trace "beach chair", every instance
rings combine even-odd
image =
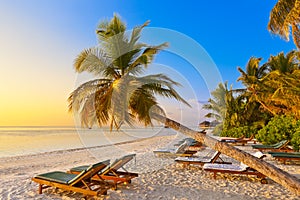
[[[287,161],[300,161],[300,152],[288,152],[290,153],[284,152],[267,152],[274,158],[278,161],[284,163],[282,164],[286,164]]]
[[[233,141],[238,140],[240,140],[246,137],[243,135],[242,136],[238,138],[230,137],[221,137],[220,140],[222,142],[229,142],[233,140]]]
[[[265,175],[250,167],[242,163],[238,164],[225,164],[211,163],[207,163],[203,165],[203,169],[206,171],[213,172],[213,176],[215,180],[216,178],[216,174],[219,173],[223,173],[221,174],[227,173],[231,174],[248,175],[253,175],[257,176],[263,184],[267,183],[266,177]],[[257,153],[253,155],[261,159],[265,157],[265,156],[266,155]]]
[[[217,151],[215,151],[215,153],[210,157],[177,157],[175,160],[175,162],[183,164],[185,166],[187,166],[191,164],[194,164],[202,166],[206,163],[216,163],[231,164],[231,162],[227,162],[223,161],[220,157],[221,152]]]
[[[183,157],[189,157],[194,155],[198,151],[194,151],[186,150],[187,147],[188,149],[189,142],[185,141],[175,149],[160,149],[153,151],[154,154],[160,156],[166,156]]]
[[[269,151],[276,152],[292,152],[293,150],[293,149],[287,146],[289,142],[288,140],[283,140],[275,144],[271,145],[252,145],[253,148],[263,152],[267,152]]]
[[[138,177],[137,173],[128,172],[124,167],[125,163],[126,164],[133,159],[136,155],[137,154],[131,154],[122,157],[109,164],[98,173],[94,175],[92,179],[95,180],[99,180],[112,181],[114,184],[116,190],[117,184],[122,183],[131,183],[132,178]],[[76,167],[69,170],[70,173],[75,174],[81,173],[81,171],[86,169],[87,166],[78,166],[80,167]]]
[[[180,146],[182,143],[187,142],[189,146],[190,145],[197,145],[200,143],[198,141],[192,138],[185,138],[179,141],[175,144],[173,145],[176,146]]]
[[[109,188],[105,183],[97,181],[97,182],[92,181],[91,178],[92,177],[107,166],[109,164],[109,160],[105,161],[101,162],[91,165],[84,170],[77,174],[72,174],[64,172],[59,171],[55,171],[37,175],[31,180],[39,184],[39,191],[38,189],[39,194],[42,194],[42,190],[46,188],[51,187],[59,188],[63,190],[76,192],[81,193],[87,196],[97,196],[101,194],[106,195]]]
[[[187,146],[185,150],[194,151],[199,151],[203,149],[204,148],[206,147],[200,142],[192,138],[186,138],[184,139],[179,141],[178,143],[174,144],[174,147],[178,147],[179,146],[185,142],[187,142]]]
[[[222,142],[227,142],[228,144],[235,145],[241,145],[243,146],[247,144],[248,142],[253,141],[254,145],[256,142],[255,138],[254,140],[254,135],[252,135],[248,138],[246,138],[243,136],[239,138],[221,138],[220,142],[221,141]]]

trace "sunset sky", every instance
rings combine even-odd
[[[275,0],[216,1],[212,2],[195,0],[187,1],[156,0],[148,1],[133,0],[123,1],[111,0],[107,1],[97,0],[0,0],[0,22],[1,26],[0,39],[0,126],[67,125],[73,125],[73,116],[67,112],[67,97],[81,80],[74,71],[73,62],[77,54],[82,50],[97,45],[95,30],[99,21],[111,18],[114,13],[118,13],[130,29],[147,21],[151,21],[149,26],[161,30],[165,30],[172,33],[164,35],[160,32],[158,37],[170,43],[169,50],[161,53],[157,58],[154,65],[149,69],[151,73],[167,73],[175,80],[182,83],[183,87],[178,89],[179,93],[193,105],[193,109],[187,108],[173,101],[161,100],[164,107],[169,115],[186,123],[197,123],[201,119],[199,115],[200,103],[209,99],[209,90],[213,89],[219,81],[227,81],[235,87],[242,86],[236,81],[239,76],[237,66],[244,67],[251,56],[264,57],[263,63],[270,55],[274,55],[282,51],[287,52],[295,48],[294,43],[284,41],[268,32],[267,25],[270,11],[276,2]],[[146,32],[142,40],[151,44],[162,41],[151,38],[153,32]],[[218,71],[211,79],[202,74],[215,67]],[[197,71],[193,66],[196,62],[204,68]],[[197,43],[197,48],[188,48]],[[190,46],[183,46],[191,41]]]

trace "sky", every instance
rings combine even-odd
[[[210,96],[210,92],[216,87],[218,82],[228,81],[235,89],[243,86],[237,81],[239,74],[237,66],[244,67],[251,56],[262,57],[264,62],[272,55],[293,50],[295,47],[292,41],[287,42],[272,34],[267,29],[269,14],[276,1],[272,0],[265,1],[257,0],[231,1],[206,1],[192,0],[188,1],[154,0],[150,1],[132,0],[123,1],[111,0],[25,0],[0,0],[0,22],[1,26],[0,37],[0,126],[55,126],[74,125],[73,115],[69,113],[67,99],[72,90],[84,81],[84,75],[76,75],[73,65],[74,59],[83,49],[96,46],[97,42],[95,31],[99,21],[111,18],[115,12],[126,22],[128,30],[150,19],[150,24],[143,33],[141,40],[150,44],[156,45],[162,42],[169,42],[169,48],[159,54],[146,73],[164,73],[183,85],[177,91],[192,105],[191,109],[173,100],[161,99],[161,104],[169,116],[184,123],[194,125],[203,119],[203,111],[201,107],[201,102],[205,102]]]

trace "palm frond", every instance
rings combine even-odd
[[[149,63],[150,63],[153,61],[154,57],[158,52],[162,50],[168,46],[168,43],[164,43],[156,46],[148,47],[142,51],[141,55],[140,55],[133,60],[131,62],[126,72],[133,72],[137,71],[137,72],[141,69],[134,69],[136,68],[142,65],[142,66],[147,67]]]
[[[270,14],[270,20],[268,24],[268,29],[275,34],[278,34],[286,40],[289,40],[289,25],[291,25],[291,20],[290,22],[291,17],[288,17],[289,13],[291,12],[295,5],[296,0],[279,0],[273,8]]]
[[[96,113],[95,106],[95,96],[96,95],[92,94],[88,96],[87,95],[85,102],[83,102],[82,108],[80,112],[81,124],[82,127],[86,127],[90,128],[95,124],[97,123]]]
[[[300,48],[299,36],[300,12],[300,0],[279,0],[273,8],[270,14],[270,19],[268,24],[268,28],[272,33],[277,34],[287,41],[289,41],[290,29],[292,29],[292,34],[294,42],[298,49]]]
[[[133,115],[141,122],[143,122],[145,126],[152,125],[151,117],[151,113],[160,113],[162,109],[158,109],[159,107],[154,96],[146,90],[140,88],[136,90],[135,90],[130,99],[130,110]]]
[[[80,112],[84,103],[89,96],[103,90],[105,91],[107,87],[111,84],[111,80],[109,79],[96,79],[87,82],[81,85],[76,89],[72,92],[68,98],[69,106],[69,111],[71,112],[78,111]]]
[[[292,30],[293,40],[298,49],[300,49],[300,25],[298,24],[293,24],[292,26]]]
[[[80,73],[85,71],[93,74],[97,76],[102,75],[102,73],[106,71],[108,68],[112,68],[112,61],[110,57],[100,48],[98,47],[94,47],[96,48],[91,48],[83,50],[77,57],[74,62],[74,66],[76,71]],[[117,72],[112,71],[110,75],[113,76]]]
[[[143,28],[149,25],[150,21],[149,20],[147,21],[142,25],[134,28],[131,34],[131,37],[129,43],[132,48],[134,47],[140,38],[140,35]]]
[[[136,88],[138,88],[138,85],[136,85],[135,86],[133,77],[129,76],[130,75],[127,75],[123,76],[119,79],[114,81],[113,86],[113,90],[111,98],[111,115],[115,117],[114,118],[115,123],[114,124],[118,126],[125,122],[126,123],[131,126],[133,121],[132,117],[128,111],[130,97]]]
[[[154,75],[150,75],[142,77],[136,78],[136,82],[137,80],[141,86],[142,84],[142,88],[146,89],[154,94],[159,94],[157,95],[163,96],[169,98],[174,98],[179,101],[180,101],[189,106],[190,106],[188,102],[183,99],[176,91],[173,87],[173,85],[176,86],[181,86],[180,84],[174,81],[168,77],[162,74],[156,74]]]

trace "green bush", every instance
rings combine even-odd
[[[258,132],[256,139],[264,144],[273,144],[278,142],[282,140],[291,140],[294,134],[299,123],[292,117],[288,116],[275,116],[277,117],[272,118],[267,125],[260,130]]]
[[[220,135],[223,129],[223,124],[222,123],[217,125],[216,126],[212,131],[213,135],[218,136]]]
[[[300,126],[298,127],[297,127],[296,131],[293,135],[291,141],[291,145],[292,145],[294,150],[299,151],[300,147]]]
[[[253,134],[255,135],[258,131],[259,130],[255,127],[251,126],[244,126],[242,127],[235,127],[228,130],[224,131],[219,135],[222,137],[233,137],[238,138],[243,136],[248,138],[252,136]]]

